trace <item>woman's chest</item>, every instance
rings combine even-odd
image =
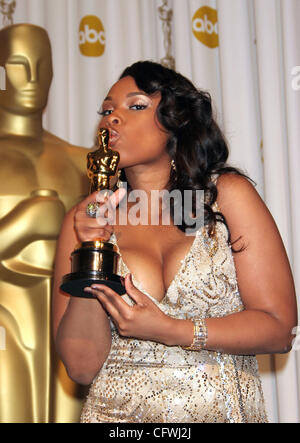
[[[128,225],[115,227],[115,233],[119,250],[123,261],[134,276],[142,285],[145,290],[152,296],[160,301],[171,284],[179,270],[183,261],[189,252],[195,238],[191,236],[187,236],[175,226],[170,225],[166,226],[132,226]]]

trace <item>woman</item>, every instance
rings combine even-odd
[[[127,181],[128,190],[143,190],[149,198],[142,208],[148,210],[148,225],[121,224],[117,216],[114,227],[103,216],[99,221],[86,215],[86,205],[97,198],[92,194],[68,213],[63,224],[57,250],[54,292],[54,331],[57,348],[71,378],[82,384],[92,384],[81,417],[81,422],[263,422],[267,421],[255,354],[264,353],[287,352],[291,349],[292,329],[297,323],[294,287],[288,260],[279,234],[271,215],[248,179],[240,172],[225,165],[229,153],[223,137],[213,118],[209,94],[197,90],[188,80],[173,71],[151,62],[138,62],[125,70],[120,79],[111,89],[103,103],[99,126],[110,129],[112,148],[120,153],[123,180]],[[101,284],[84,289],[95,299],[69,298],[58,290],[62,276],[69,272],[69,257],[76,243],[100,237],[117,244],[120,253],[119,274],[125,277],[126,295],[121,297]],[[204,225],[192,236],[184,235],[188,227],[184,217],[180,225],[174,224],[175,204],[171,210],[173,217],[169,225],[151,225],[151,190],[193,190],[193,214],[196,210],[196,190],[205,190]],[[120,214],[119,200],[127,198],[120,188],[109,200]],[[127,215],[133,207],[128,201]]]

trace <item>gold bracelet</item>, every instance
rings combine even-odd
[[[205,319],[201,319],[197,318],[195,319],[190,319],[193,321],[194,325],[194,335],[192,344],[189,346],[182,346],[183,349],[188,350],[193,350],[198,351],[204,349],[206,345],[208,337],[207,329],[205,321]]]

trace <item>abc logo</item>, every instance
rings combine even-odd
[[[217,10],[209,7],[205,6],[198,9],[195,13],[192,19],[192,29],[193,33],[198,40],[210,48],[216,48],[219,44],[218,34],[217,19]]]
[[[103,25],[101,21],[97,16],[90,15],[82,18],[79,28],[79,47],[81,54],[92,57],[96,57],[100,56],[104,53],[105,47],[105,33]]]

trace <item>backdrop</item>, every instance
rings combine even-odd
[[[244,169],[257,183],[257,188],[275,218],[287,250],[294,274],[296,288],[300,288],[300,216],[298,171],[300,166],[300,124],[300,27],[300,0],[50,0],[9,0],[0,2],[2,9],[1,26],[11,23],[31,23],[44,27],[49,33],[53,55],[54,77],[44,118],[44,127],[58,136],[76,145],[91,147],[98,118],[97,111],[105,94],[126,66],[138,60],[151,59],[172,66],[192,80],[197,86],[211,93],[217,118],[229,142],[231,163]],[[269,418],[271,422],[300,422],[300,360],[299,355],[300,341],[298,336],[289,355],[261,356],[259,360]]]

